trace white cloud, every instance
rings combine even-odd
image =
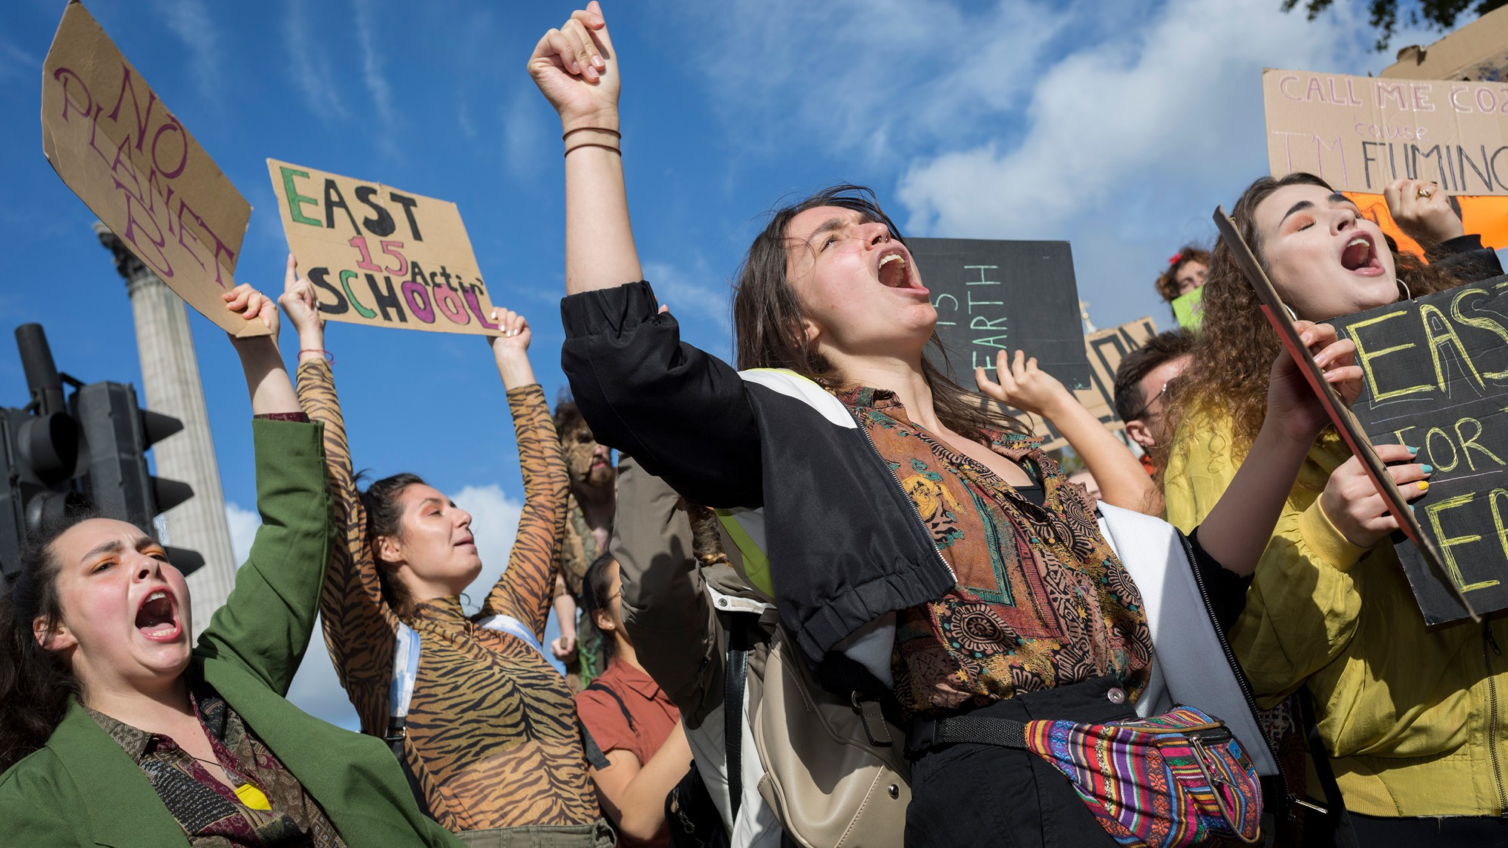
[[[245,562],[248,558],[256,532],[260,525],[260,515],[254,510],[247,510],[230,501],[226,501],[225,509],[227,522],[229,529],[234,562],[238,564]]]
[[[552,140],[542,111],[537,108],[538,95],[530,84],[527,90],[520,86],[516,88],[502,114],[502,154],[505,170],[513,180],[524,183],[535,183],[545,170],[540,167],[541,161],[546,161],[547,145]]]
[[[876,158],[932,140],[977,136],[982,129],[970,116],[979,109],[1006,109],[1018,101],[1044,47],[1061,32],[1068,18],[1048,5],[1000,0],[981,10],[963,9],[948,0],[835,0],[821,4],[801,0],[733,0],[727,3],[663,6],[664,14],[684,21],[676,51],[692,46],[696,66],[702,67],[717,110],[735,129],[738,142],[789,148],[795,138]]]
[[[327,124],[350,118],[350,114],[334,84],[335,76],[324,45],[316,41],[310,29],[308,0],[291,0],[283,25],[284,38],[289,61],[289,77],[302,96],[308,109],[321,121]]]
[[[372,0],[353,0],[355,29],[362,56],[363,79],[382,124],[390,130],[394,123],[391,87],[383,74],[381,53],[377,46],[374,29],[375,11],[372,7]]]
[[[658,262],[645,262],[643,268],[645,276],[652,284],[659,300],[687,324],[705,319],[725,338],[731,331],[731,286],[724,281],[712,283],[693,282],[693,277],[666,263]],[[716,279],[708,273],[694,275],[704,279]]]
[[[209,8],[203,0],[154,0],[153,7],[176,37],[186,46],[191,58],[191,71],[201,95],[212,104],[219,103],[223,77],[221,61],[225,54],[224,44]]]
[[[322,623],[317,620],[314,633],[303,661],[289,689],[288,700],[309,714],[350,730],[360,730],[359,720],[329,658],[327,645],[323,636]]]
[[[467,588],[465,593],[470,602],[468,612],[475,612],[506,568],[516,535],[522,504],[505,494],[499,485],[494,483],[482,486],[467,486],[451,496],[453,501],[472,515],[471,527],[483,565],[482,572]]]
[[[6,82],[29,81],[40,75],[42,62],[39,58],[30,54],[0,34],[0,81]]]

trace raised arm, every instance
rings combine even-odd
[[[257,677],[279,695],[285,694],[301,661],[313,629],[323,568],[333,535],[328,492],[325,485],[319,428],[305,421],[276,343],[278,325],[276,305],[244,284],[225,294],[229,308],[251,320],[260,317],[272,331],[271,336],[232,340],[242,363],[251,399],[257,478],[257,503],[261,518],[249,558],[237,571],[234,589],[200,638],[195,652],[208,660],[232,662]],[[213,675],[213,662],[206,666],[206,675]]]
[[[320,599],[320,610],[327,648],[340,681],[356,709],[365,732],[380,733],[386,728],[388,688],[398,619],[383,599],[377,571],[366,537],[366,517],[354,476],[344,423],[325,346],[323,321],[318,312],[312,284],[297,275],[293,256],[289,256],[284,294],[278,299],[299,337],[298,397],[311,419],[322,424],[327,478],[331,497],[332,518],[339,535],[331,549]]]
[[[560,117],[565,144],[566,204],[566,292],[573,294],[640,280],[642,273],[632,234],[623,176],[618,100],[620,91],[619,64],[599,4],[594,0],[583,10],[576,11],[562,27],[550,30],[541,38],[528,62],[528,72]]]
[[[996,381],[990,379],[982,367],[976,369],[976,381],[982,393],[995,400],[1041,416],[1052,424],[1082,459],[1101,489],[1103,501],[1112,505],[1157,516],[1162,512],[1162,497],[1151,478],[1129,450],[1054,377],[1039,369],[1035,358],[1028,359],[1023,351],[1017,350],[1013,358],[1003,350],[997,354]]]
[[[526,354],[532,336],[526,319],[511,311],[494,312],[494,318],[503,334],[489,339],[505,387],[514,424],[523,479],[525,500],[508,566],[483,603],[483,615],[504,614],[520,620],[542,641],[554,590],[558,566],[557,547],[563,535],[567,511],[568,473],[543,390],[536,382]]]

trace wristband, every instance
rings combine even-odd
[[[561,137],[563,141],[572,134],[584,131],[592,131],[606,133],[611,135],[616,138],[621,139],[621,132],[611,129],[595,127],[580,127],[565,132]]]

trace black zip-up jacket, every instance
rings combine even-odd
[[[647,282],[570,296],[561,301],[566,338],[561,357],[575,400],[598,441],[633,455],[649,473],[662,477],[691,502],[719,508],[763,508],[771,532],[766,541],[779,612],[815,668],[831,648],[861,626],[881,616],[943,596],[957,581],[913,507],[852,415],[832,413],[835,399],[810,384],[822,398],[803,399],[789,380],[745,381],[726,363],[680,341],[678,323],[671,314],[657,314],[658,303]]]

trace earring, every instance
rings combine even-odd
[[[1411,300],[1411,293],[1405,281],[1400,276],[1397,281],[1402,294],[1402,300]]]
[[[1299,320],[1297,316],[1293,310],[1284,302],[1283,307],[1293,322],[1297,322]]]

